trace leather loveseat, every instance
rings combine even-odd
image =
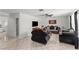
[[[31,31],[32,35],[31,39],[36,42],[42,43],[43,44],[47,44],[48,41],[50,37],[46,32],[44,32],[40,29],[35,29],[37,30],[33,30],[32,33]]]
[[[62,34],[59,34],[59,41],[62,42],[70,44],[73,44],[75,47],[75,49],[78,49],[78,40],[77,36],[73,33],[67,32],[62,32]]]

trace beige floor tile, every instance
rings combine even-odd
[[[59,40],[59,35],[57,34],[52,34],[52,35],[47,44],[45,45],[35,42],[31,40],[31,37],[23,38],[20,39],[16,38],[7,37],[7,40],[5,40],[2,38],[0,38],[0,50],[74,50],[75,49],[73,45],[66,44],[64,43],[60,43]]]

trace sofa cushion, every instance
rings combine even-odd
[[[41,29],[36,29],[33,31],[38,32],[43,32],[43,30]]]

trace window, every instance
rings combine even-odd
[[[72,27],[75,31],[75,25],[74,14],[70,17],[72,18],[71,23],[72,23]]]

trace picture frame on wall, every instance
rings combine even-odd
[[[49,20],[49,24],[56,24],[56,20]]]

